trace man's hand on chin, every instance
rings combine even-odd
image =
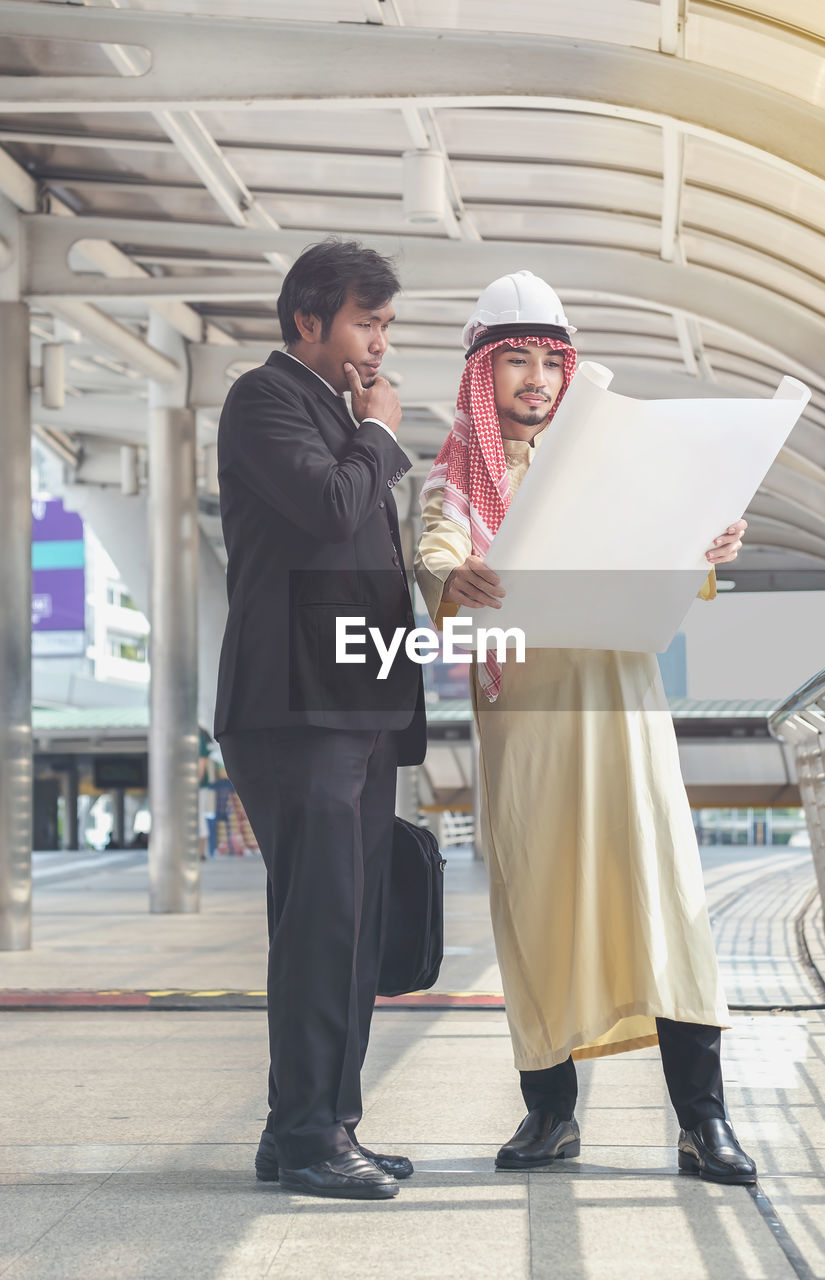
[[[351,395],[353,416],[360,423],[366,418],[375,418],[384,423],[396,434],[401,421],[402,413],[400,403],[396,391],[386,379],[379,376],[368,386],[364,386],[354,365],[346,362],[343,367]]]

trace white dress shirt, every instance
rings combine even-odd
[[[335,395],[339,398],[344,399],[342,395],[336,391],[334,387],[319,375],[316,371],[312,369],[291,352],[285,350],[284,354],[302,364],[302,366],[312,372],[314,376]],[[381,420],[375,417],[365,417],[360,425],[367,421],[376,423],[391,435],[393,439],[396,439],[396,435],[388,425]]]

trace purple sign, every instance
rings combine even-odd
[[[35,500],[32,505],[32,626],[34,632],[85,632],[85,553],[82,518],[78,515],[65,510],[61,500]]]
[[[42,569],[33,571],[32,612],[32,625],[36,631],[85,631],[85,573],[82,569]]]
[[[35,499],[32,503],[32,541],[67,542],[82,542],[84,536],[83,521],[79,514],[66,510],[61,499]]]

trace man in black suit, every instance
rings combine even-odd
[[[274,351],[265,364],[239,377],[226,399],[218,434],[221,510],[228,560],[229,610],[220,663],[215,730],[230,777],[246,810],[266,864],[269,933],[268,1008],[271,1058],[268,1119],[256,1157],[257,1177],[312,1194],[369,1199],[389,1199],[413,1169],[405,1157],[375,1155],[360,1146],[354,1133],[361,1116],[360,1077],[378,980],[398,766],[423,759],[425,734],[420,672],[400,651],[388,679],[378,682],[375,646],[349,647],[362,661],[341,666],[336,648],[340,619],[378,628],[385,640],[398,628],[414,627],[392,490],[411,465],[395,439],[402,415],[396,392],[379,374],[399,283],[388,260],[354,243],[331,240],[310,247],[284,278],[277,308],[287,351]],[[341,393],[350,389],[354,422]]]

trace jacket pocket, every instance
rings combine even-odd
[[[294,606],[290,623],[290,705],[292,710],[331,711],[368,711],[378,705],[376,685],[380,663],[377,650],[369,634],[369,628],[374,625],[374,609],[360,602],[303,602]],[[349,623],[347,636],[341,622]]]

